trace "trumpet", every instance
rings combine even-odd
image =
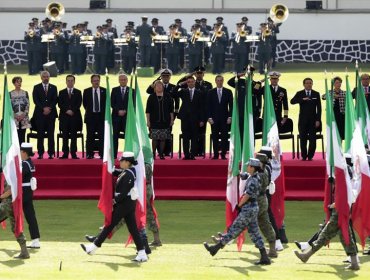
[[[78,36],[80,35],[80,31],[78,29],[74,29],[73,31],[73,35]]]
[[[125,36],[127,44],[128,43],[131,41],[132,37],[131,36],[131,32],[126,32],[124,36]]]
[[[54,35],[56,36],[60,36],[61,31],[58,29],[54,29],[53,32]]]
[[[224,33],[222,30],[223,26],[223,24],[221,24],[219,28],[215,31],[214,32],[211,38],[211,42],[215,42],[217,38],[221,37]]]
[[[101,38],[102,37],[102,33],[98,31],[97,31],[95,35],[93,35],[97,38]]]
[[[240,38],[242,37],[246,37],[247,35],[247,31],[245,29],[245,24],[242,24],[241,28],[237,31],[237,33],[235,37],[235,42],[238,43],[240,42]]]
[[[170,34],[169,39],[172,44],[174,40],[175,39],[179,39],[181,36],[181,32],[179,32],[177,28],[176,29],[170,30]]]
[[[27,33],[28,36],[32,38],[35,36],[35,31],[33,29],[29,29]]]
[[[202,31],[201,33],[200,28],[197,29],[192,32],[191,41],[192,44],[196,44],[195,43],[202,34]]]

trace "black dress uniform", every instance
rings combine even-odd
[[[107,40],[101,32],[101,35],[97,37],[98,36],[94,36],[94,42],[95,42],[93,50],[94,57],[95,63],[94,68],[95,66],[95,72],[98,74],[105,74],[105,70],[107,66]]]
[[[263,75],[266,65],[268,70],[269,69],[272,49],[271,48],[271,35],[269,36],[263,36],[263,34],[262,33],[259,37],[258,46],[258,51],[259,69],[259,73]],[[260,25],[263,26],[263,24]]]
[[[269,17],[268,19],[269,23],[269,27],[271,31],[271,51],[272,67],[275,67],[276,65],[276,61],[277,51],[276,53],[278,41],[277,40],[277,34],[280,33],[280,29],[278,28],[283,24],[281,23],[274,24],[272,20]]]
[[[180,69],[184,69],[185,67],[185,43],[182,43],[182,41],[179,45],[179,65]],[[181,19],[175,19],[175,24],[176,24],[178,28],[178,32],[180,32],[181,36],[186,38],[187,36],[187,30],[181,26],[182,22]]]
[[[194,68],[198,66],[203,64],[202,61],[203,42],[198,41],[193,39],[193,33],[192,34],[188,36],[188,59],[189,63],[188,72],[192,72]],[[198,26],[194,25],[192,28],[192,32],[195,32],[199,29],[200,29],[200,26]]]
[[[181,55],[180,51],[181,47],[181,45],[179,41],[179,38],[174,38],[170,33],[170,38],[169,42],[166,47],[166,55],[168,64],[168,68],[174,73],[172,74],[177,74],[179,71],[179,58]],[[174,28],[172,24],[169,28]]]
[[[107,29],[107,33],[109,38],[108,45],[107,66],[109,68],[114,68],[115,62],[115,47],[113,41],[114,38],[118,38],[118,36],[116,28],[112,26],[112,19],[107,19],[106,22]]]
[[[233,35],[231,39],[232,43],[232,52],[234,55],[234,70],[237,74],[242,72],[245,65],[248,65],[248,60],[249,52],[247,47],[245,46],[247,45],[246,41],[246,37],[239,37],[239,42],[237,39],[237,33],[233,33]]]
[[[154,43],[154,46],[152,46],[151,53],[151,65],[154,69],[154,72],[158,72],[162,67],[162,63],[161,58],[162,60],[164,56],[165,46],[163,43]],[[158,19],[154,18],[152,20],[152,29],[156,34],[161,35],[166,35],[166,33],[163,27],[158,25]]]
[[[63,154],[62,158],[67,158],[70,151],[72,158],[77,159],[77,132],[82,130],[82,117],[80,109],[82,102],[82,96],[81,91],[75,88],[66,88],[59,92],[59,96],[58,105],[60,109],[59,119],[60,123],[60,131],[62,131],[63,137],[63,146],[62,148]],[[65,113],[70,109],[73,113],[72,116]],[[70,150],[68,143],[70,137],[71,141]]]
[[[151,26],[147,24],[147,17],[142,17],[142,25],[141,25],[136,28],[136,35],[139,36],[139,47],[141,62],[141,66],[144,67],[149,67],[150,65],[151,50],[152,38],[151,39],[152,30]]]
[[[211,30],[212,32],[212,27],[209,25],[207,25],[207,20],[206,18],[202,18],[201,21],[201,31],[203,32],[203,36],[205,37],[209,37]],[[205,42],[203,42],[204,54],[202,53],[202,62],[205,62],[201,64],[204,65],[210,64],[209,63],[210,53],[210,49],[207,43]],[[204,58],[203,56],[204,55]]]
[[[321,105],[320,94],[313,90],[308,91],[304,90],[297,92],[295,96],[291,99],[290,104],[300,104],[299,120],[298,124],[300,140],[302,159],[306,159],[307,158],[312,159],[315,153],[316,147],[316,134],[315,121],[321,121]],[[307,152],[307,140],[309,140],[309,144],[308,153]],[[307,97],[310,98],[307,100],[302,100]]]
[[[83,74],[84,72],[82,62],[83,62],[83,58],[84,50],[85,46],[80,43],[80,37],[81,35],[74,33],[73,32],[69,38],[69,48],[68,48],[71,59],[71,69],[73,74]]]
[[[34,208],[33,201],[33,191],[31,188],[31,179],[33,176],[34,171],[35,173],[35,167],[30,157],[26,160],[22,161],[22,185],[23,195],[22,199],[23,203],[23,209],[24,215],[29,226],[30,236],[32,240],[40,238],[40,234],[37,220]]]
[[[28,69],[28,73],[29,75],[33,75],[38,73],[41,67],[41,37],[40,33],[35,30],[31,31],[31,30],[27,32],[26,32],[24,38],[26,42],[27,55]]]
[[[124,88],[119,86],[113,88],[111,94],[112,119],[113,131],[114,158],[117,158],[118,146],[119,133],[121,132],[125,133],[127,114],[127,111],[129,99],[129,92],[130,88],[127,86]],[[125,110],[126,114],[123,116],[119,116],[118,111]],[[135,92],[133,89],[133,103],[135,108],[135,104],[136,98]]]
[[[130,40],[124,45],[122,45],[121,52],[122,57],[123,61],[123,70],[127,73],[132,73],[136,68],[136,63],[137,45],[135,41],[134,35],[135,34],[130,32],[132,31],[126,30],[126,34],[122,34],[121,37],[123,38],[127,37],[126,38],[130,37]]]
[[[215,38],[214,42],[212,42],[211,48],[212,60],[213,64],[212,73],[215,74],[219,74],[224,72],[225,58],[225,45],[227,45],[227,40],[228,40],[225,32],[223,32],[221,36]]]
[[[261,83],[259,82],[252,81],[252,105],[253,109],[254,129],[255,133],[262,131],[262,126],[261,128],[257,127],[257,121],[261,114],[262,103],[261,88]],[[241,140],[243,140],[244,122],[244,110],[246,93],[247,87],[247,81],[243,78],[239,78],[238,83],[238,91],[237,102],[239,117],[239,123]],[[234,88],[236,85],[235,80],[235,76],[228,80],[228,85]]]
[[[65,59],[64,55],[65,49],[65,43],[66,39],[64,33],[60,30],[59,35],[55,34],[55,33],[59,31],[53,31],[55,36],[54,42],[53,40],[50,44],[50,49],[51,59],[56,62],[57,69],[59,74],[63,74],[64,73]]]
[[[104,121],[105,111],[106,93],[106,89],[102,87],[95,88],[91,87],[85,89],[83,93],[83,104],[85,111],[85,116],[84,121],[86,124],[87,137],[86,138],[86,149],[87,159],[93,159],[94,155],[95,136],[97,136],[99,140],[98,143],[98,147],[100,158],[104,157],[103,156],[104,134]]]

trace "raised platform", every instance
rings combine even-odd
[[[154,166],[154,183],[156,199],[201,200],[224,200],[226,191],[227,165],[229,160],[215,160],[199,158],[193,161],[187,161],[175,158],[163,160],[156,160]],[[62,160],[56,159],[50,160],[46,159],[40,160],[34,159],[38,184],[38,189],[35,193],[35,198],[42,199],[96,199],[100,196],[101,184],[101,169],[102,161],[98,159],[88,160],[84,159],[74,160],[70,159]],[[291,159],[291,154],[287,153],[284,157],[286,200],[323,200],[326,171],[325,162],[319,153],[312,161],[303,161],[296,159]]]

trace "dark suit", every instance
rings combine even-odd
[[[309,158],[313,158],[316,148],[316,134],[315,121],[321,121],[321,105],[320,94],[312,89],[311,91],[311,95],[309,100],[303,100],[303,98],[307,97],[305,89],[301,91],[297,92],[295,96],[291,99],[290,104],[300,104],[299,120],[298,124],[300,139],[301,153],[303,159]],[[307,152],[307,140],[309,140],[309,144],[308,153]]]
[[[57,87],[49,83],[47,87],[47,92],[45,92],[44,85],[41,83],[34,86],[32,95],[35,106],[34,114],[33,117],[36,124],[37,130],[37,147],[39,156],[42,156],[44,152],[44,145],[43,145],[45,133],[46,131],[48,135],[48,152],[49,156],[54,156],[55,151],[54,136],[55,124],[55,120],[57,117],[56,105],[58,101],[58,96]],[[43,109],[47,107],[51,107],[51,112],[47,115],[43,115]]]
[[[182,100],[181,105],[178,115],[178,117],[181,121],[181,127],[183,138],[183,145],[185,157],[188,159],[193,158],[197,150],[197,142],[199,130],[200,122],[204,121],[204,113],[202,105],[201,92],[197,89],[194,88],[194,92],[192,100],[191,99],[189,89],[181,89],[180,91],[172,93],[174,97],[178,97]],[[189,149],[190,145],[191,140],[191,149]]]
[[[144,67],[149,67],[150,65],[151,48],[152,40],[151,35],[152,31],[152,27],[146,23],[144,23],[136,28],[136,35],[139,36],[139,47],[141,59],[141,66]]]
[[[73,88],[71,94],[69,95],[69,89],[66,88],[59,92],[59,96],[58,105],[60,109],[59,120],[60,130],[63,135],[63,145],[62,149],[63,153],[63,156],[67,156],[70,151],[72,156],[76,156],[77,148],[77,143],[76,145],[77,137],[77,131],[82,131],[82,118],[81,114],[80,109],[82,102],[82,95],[80,90]],[[71,116],[65,113],[69,110],[73,111],[73,115]],[[69,150],[68,140],[70,136],[71,142],[70,148]]]
[[[125,132],[126,125],[127,112],[129,98],[129,87],[126,87],[124,94],[122,92],[120,86],[113,88],[111,94],[112,119],[113,131],[114,156],[114,158],[117,158],[118,146],[118,137],[120,132]],[[119,116],[118,113],[119,110],[124,110],[126,113],[124,116]],[[135,108],[135,93],[133,90],[133,102]]]
[[[103,155],[104,133],[104,121],[105,113],[106,93],[106,89],[101,87],[97,88],[100,90],[99,112],[94,112],[93,88],[91,87],[84,90],[83,95],[83,105],[85,109],[85,116],[84,121],[86,124],[87,135],[86,140],[86,151],[87,155],[92,157],[94,154],[95,132],[99,140],[98,148],[101,159]]]
[[[233,105],[233,98],[231,90],[224,88],[221,89],[222,94],[221,96],[221,100],[219,100],[218,92],[218,88],[213,88],[208,92],[207,97],[207,113],[208,119],[212,119],[213,123],[211,127],[213,138],[213,144],[214,156],[218,157],[219,146],[218,143],[219,138],[219,134],[221,134],[221,152],[224,157],[227,150],[227,142],[229,126],[227,123],[227,119],[232,117],[231,116]]]

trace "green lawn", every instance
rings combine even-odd
[[[295,93],[303,88],[302,83],[303,79],[310,76],[314,81],[314,89],[318,91],[322,94],[324,93],[324,70],[328,71],[327,77],[330,79],[335,76],[341,76],[345,81],[346,67],[348,67],[351,87],[353,88],[355,85],[354,64],[334,63],[311,64],[303,63],[297,63],[293,64],[281,64],[275,69],[282,73],[279,84],[287,89],[289,101],[293,97]],[[30,76],[26,74],[26,70],[24,66],[14,66],[9,66],[8,82],[9,80],[9,90],[12,90],[13,86],[11,83],[12,76],[21,75],[23,79],[23,89],[27,90],[31,96],[34,84],[40,83],[40,76]],[[143,103],[145,107],[147,96],[146,89],[157,76],[150,78],[139,78],[139,84],[142,96]],[[90,75],[82,75],[76,77],[76,87],[82,90],[90,86]],[[298,119],[299,105],[289,105],[289,116],[294,120],[295,134],[298,132]],[[61,75],[56,78],[51,78],[50,82],[56,85],[60,91],[65,87],[65,79],[66,75]],[[114,71],[110,76],[110,84],[111,88],[118,85],[118,78]],[[282,145],[283,151],[291,151],[291,141],[282,141]],[[174,135],[180,134],[180,122],[176,119],[174,127]],[[205,74],[205,80],[212,82],[215,87],[214,74]],[[175,153],[178,149],[178,137],[175,135],[174,148]],[[183,76],[177,75],[172,77],[171,82],[175,83]],[[323,101],[322,121],[325,123],[325,102]],[[225,80],[227,81],[234,74],[230,73],[225,73]],[[256,81],[265,78],[257,73],[254,78]],[[106,87],[105,78],[101,80],[101,86]],[[3,93],[3,83],[0,83],[0,93]],[[256,148],[259,148],[261,141],[257,141]],[[321,151],[321,145],[317,145],[317,151]],[[36,139],[32,140],[32,142],[36,148]],[[207,135],[206,139],[208,148],[209,137]],[[210,131],[209,125],[206,133],[209,135]],[[366,71],[370,70],[363,67],[361,71]],[[30,112],[33,112],[33,103],[31,98],[32,106]],[[78,148],[81,152],[80,142],[78,142]],[[0,80],[3,80],[3,75],[0,75]],[[345,84],[343,83],[342,88],[345,89]],[[59,127],[56,124],[56,129]],[[323,132],[325,135],[325,128]]]
[[[163,279],[243,279],[247,277],[253,279],[348,279],[352,278],[369,279],[370,273],[369,257],[360,255],[361,270],[357,272],[345,271],[342,261],[346,256],[337,238],[330,243],[330,248],[324,248],[312,257],[307,264],[302,264],[293,254],[294,244],[289,243],[270,266],[256,266],[252,263],[258,259],[259,255],[248,237],[241,253],[237,252],[235,244],[228,246],[213,258],[203,249],[202,241],[210,241],[211,235],[224,229],[224,203],[212,201],[157,201],[156,204],[161,224],[161,238],[164,245],[154,250],[147,263],[137,264],[130,261],[135,255],[135,249],[132,244],[126,249],[123,244],[127,238],[127,231],[124,227],[93,256],[86,255],[78,245],[84,241],[84,234],[95,234],[104,219],[96,207],[97,202],[89,200],[57,200],[53,201],[36,201],[35,205],[41,233],[41,250],[31,250],[31,259],[22,261],[13,259],[19,248],[9,229],[1,230],[0,247],[0,279],[138,279],[142,280]],[[286,231],[290,241],[307,239],[318,227],[324,216],[321,202],[286,202]],[[29,234],[26,228],[25,232],[28,239]],[[62,261],[62,270],[59,269]]]

